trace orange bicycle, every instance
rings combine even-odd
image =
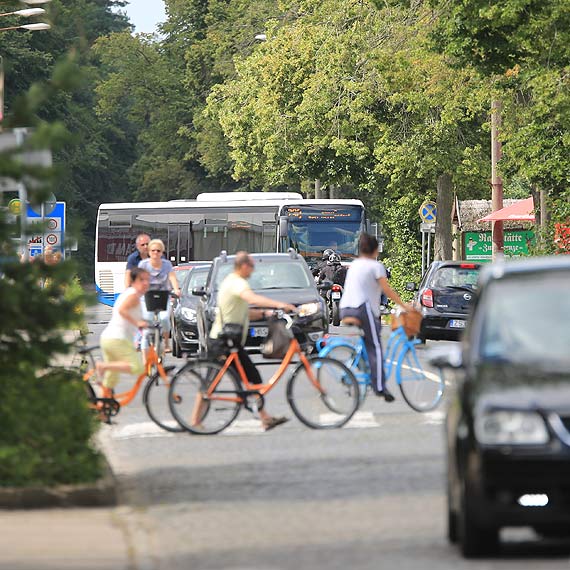
[[[93,352],[99,348],[98,345],[79,349],[78,353],[88,360],[88,369],[83,375],[90,407],[98,412],[102,420],[107,423],[111,423],[111,418],[117,415],[122,407],[131,403],[146,380],[143,393],[143,402],[150,418],[160,427],[171,432],[181,432],[185,430],[173,419],[168,407],[168,394],[171,382],[168,374],[176,367],[163,365],[164,354],[162,336],[162,330],[158,315],[168,301],[168,292],[158,292],[152,291],[153,296],[157,297],[157,293],[161,293],[157,306],[150,308],[148,299],[146,304],[153,313],[153,319],[149,324],[152,334],[149,334],[149,346],[146,352],[145,370],[138,378],[130,390],[115,394],[102,386],[102,380],[97,374]],[[100,388],[102,395],[97,396],[93,383]]]
[[[314,429],[339,428],[346,424],[357,410],[359,403],[359,392],[358,383],[353,374],[343,363],[327,357],[307,356],[297,338],[302,332],[294,326],[302,319],[312,317],[317,309],[308,305],[299,307],[299,312],[293,318],[279,310],[275,313],[279,319],[285,320],[290,339],[287,351],[277,370],[266,384],[250,384],[238,356],[237,344],[241,340],[227,335],[220,336],[226,344],[229,353],[223,363],[217,360],[200,358],[188,361],[172,378],[169,396],[169,403],[172,414],[182,427],[193,434],[203,435],[220,433],[236,419],[242,406],[255,415],[263,408],[265,396],[283,376],[297,354],[297,366],[288,382],[286,391],[288,403],[296,417],[305,425]],[[237,378],[234,369],[239,373]]]

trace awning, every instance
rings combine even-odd
[[[530,197],[519,201],[509,206],[493,212],[490,214],[478,220],[478,222],[505,221],[526,221],[533,222],[535,221],[533,197]]]

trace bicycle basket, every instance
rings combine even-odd
[[[167,308],[169,296],[169,291],[156,290],[152,290],[145,293],[145,303],[146,307],[149,312],[156,312],[165,311]]]
[[[403,312],[398,315],[392,313],[391,324],[392,331],[403,325],[403,327],[408,337],[414,337],[420,332],[422,317],[423,319],[421,312],[415,309],[409,309],[405,312]]]
[[[268,336],[266,341],[261,347],[261,352],[264,358],[273,359],[283,359],[287,352],[293,335],[290,329],[287,328],[285,322],[281,319],[273,318],[268,323]]]

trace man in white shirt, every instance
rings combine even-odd
[[[351,263],[346,276],[343,295],[340,302],[341,319],[349,317],[359,320],[364,333],[364,341],[366,346],[371,372],[372,387],[377,395],[384,397],[387,402],[394,402],[394,397],[385,386],[381,340],[380,308],[379,303],[382,292],[397,305],[403,305],[401,298],[390,286],[384,265],[377,261],[378,251],[378,241],[372,235],[362,234],[359,240],[359,257]]]

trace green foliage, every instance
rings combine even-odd
[[[62,370],[52,370],[38,378],[33,366],[20,362],[18,366],[3,368],[2,375],[11,374],[1,382],[3,395],[0,405],[0,486],[22,486],[82,483],[96,480],[101,474],[101,457],[89,444],[94,428],[94,416],[87,408],[84,388],[76,374]],[[1,358],[3,367],[7,363]]]
[[[82,309],[86,301],[85,295],[74,281],[74,266],[70,261],[49,267],[40,261],[21,263],[9,237],[11,229],[2,215],[0,221],[0,241],[3,245],[0,284],[0,387],[2,394],[0,401],[0,486],[21,486],[39,484],[69,483],[94,480],[99,474],[99,457],[89,444],[95,428],[93,415],[88,409],[81,378],[78,374],[54,367],[55,360],[73,349],[62,337],[63,330],[80,328],[83,320]]]
[[[83,308],[87,300],[76,280],[76,266],[71,261],[48,266],[41,260],[21,263],[13,236],[17,233],[0,208],[0,372],[0,486],[46,485],[92,481],[100,475],[100,456],[90,445],[95,428],[94,417],[88,408],[82,381],[78,374],[59,368],[56,362],[73,349],[63,337],[63,331],[83,327]],[[62,142],[69,139],[61,121],[48,122],[45,118],[54,103],[73,100],[69,87],[78,87],[76,57],[65,57],[52,67],[53,76],[45,82],[33,84],[12,103],[8,124],[34,126],[35,132],[24,149],[62,149]],[[15,160],[10,152],[0,154],[0,176],[20,180],[32,175],[37,184],[27,184],[30,203],[39,203],[58,180],[56,170],[35,168]]]

